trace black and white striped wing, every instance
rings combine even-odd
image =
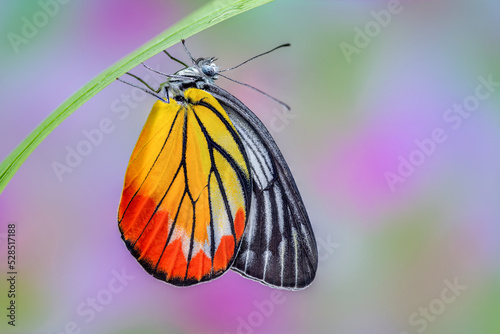
[[[224,108],[243,141],[250,163],[253,187],[250,213],[239,251],[231,268],[245,276],[274,287],[294,290],[304,288],[311,284],[315,276],[318,260],[317,247],[313,231],[304,205],[292,175],[280,151],[272,137],[263,124],[243,103],[219,87],[208,84],[204,89],[213,95]]]

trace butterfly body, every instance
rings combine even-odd
[[[167,101],[171,98],[180,102],[185,101],[184,92],[187,88],[201,88],[205,85],[210,84],[215,84],[215,80],[218,79],[218,74],[219,68],[214,62],[217,58],[212,57],[208,58],[198,58],[193,65],[180,70],[166,80],[160,87],[160,94],[164,94]]]
[[[198,58],[193,64],[169,76],[156,92],[158,99],[150,114],[133,152],[125,178],[124,188],[118,214],[119,227],[126,245],[145,270],[157,278],[177,286],[186,286],[217,278],[230,268],[245,276],[273,287],[296,290],[306,287],[314,280],[317,264],[317,246],[307,213],[291,173],[279,149],[263,124],[243,103],[213,83],[220,73],[214,58]]]

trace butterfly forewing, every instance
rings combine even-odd
[[[157,278],[179,286],[188,285],[215,278],[225,272],[234,260],[244,232],[249,211],[251,196],[251,182],[247,156],[243,144],[225,111],[211,95],[199,89],[189,89],[184,92],[185,101],[178,103],[172,100],[168,104],[158,100],[152,110],[132,154],[125,178],[124,188],[118,214],[119,225],[122,236],[128,248],[146,270]]]

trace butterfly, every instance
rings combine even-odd
[[[127,72],[146,87],[141,87],[119,79],[152,95],[157,98],[132,153],[126,173],[118,214],[119,230],[128,249],[148,273],[158,279],[177,286],[188,286],[215,279],[231,269],[246,277],[276,288],[296,290],[309,286],[315,277],[318,262],[317,245],[307,212],[289,168],[271,135],[261,121],[241,101],[214,83],[220,76],[242,84],[220,73],[236,68],[253,59],[290,44],[285,44],[254,57],[230,69],[220,71],[213,57],[194,59],[182,39],[183,46],[192,63],[191,67],[163,51],[172,59],[185,67],[173,74],[162,73],[142,64],[147,68],[168,78],[156,90],[137,76]],[[252,86],[244,84],[284,104]]]

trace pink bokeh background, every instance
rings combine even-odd
[[[0,268],[6,273],[6,225],[13,222],[17,227],[18,272],[17,327],[10,327],[4,317],[0,324],[1,333],[62,333],[74,323],[82,333],[248,333],[263,334],[308,333],[385,334],[418,333],[423,328],[409,319],[422,308],[438,305],[446,281],[456,280],[467,287],[431,321],[426,321],[425,333],[500,333],[497,311],[500,305],[500,138],[500,87],[455,131],[443,119],[444,112],[474,93],[480,76],[500,81],[499,55],[500,4],[494,1],[401,1],[402,10],[348,61],[339,46],[344,42],[354,45],[355,29],[375,20],[372,13],[388,9],[386,1],[276,1],[228,20],[187,39],[194,56],[218,56],[220,67],[229,67],[287,41],[293,45],[229,73],[231,77],[257,87],[291,105],[293,116],[281,129],[271,130],[289,163],[306,204],[318,241],[321,259],[315,283],[303,292],[283,292],[276,298],[271,289],[230,272],[215,281],[181,290],[158,281],[146,274],[122,244],[115,216],[128,160],[154,99],[141,95],[119,82],[112,83],[80,108],[49,135],[29,157],[0,196]],[[23,16],[29,18],[42,9],[37,2],[5,2],[0,5],[1,48],[0,84],[3,110],[0,114],[0,156],[2,160],[32,129],[69,96],[103,70],[205,2],[201,1],[90,1],[61,4],[57,12],[16,54],[7,34],[21,32]],[[393,192],[384,175],[398,170],[399,156],[408,157],[417,147],[414,140],[427,139],[435,128],[442,128],[447,137]],[[53,169],[53,162],[65,163],[68,147],[75,149],[86,138],[82,131],[95,129],[103,119],[109,119],[113,128],[70,173],[63,174],[61,183]],[[250,89],[222,80],[218,83],[246,103],[269,127],[280,112],[279,105]],[[146,62],[170,74],[180,68],[161,53]],[[123,272],[132,277],[119,293],[107,293],[115,272]],[[91,320],[82,314],[93,298],[106,302]],[[0,308],[8,304],[5,281],[0,287]],[[180,58],[187,59],[179,43],[169,51]],[[144,77],[149,74],[140,67],[132,71]],[[128,106],[126,96],[136,96]],[[117,111],[117,107],[126,107],[127,113]]]

